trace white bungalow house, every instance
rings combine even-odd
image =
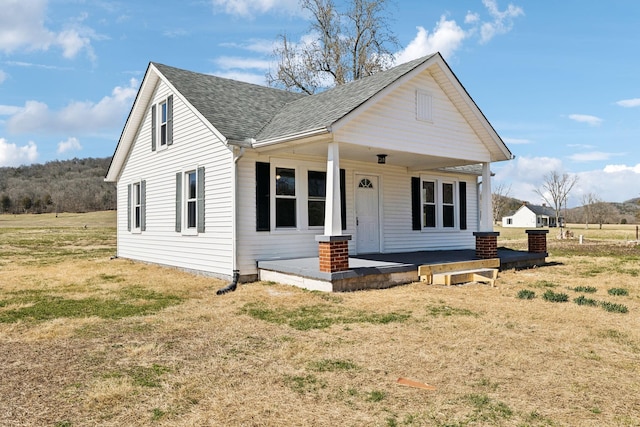
[[[120,138],[105,180],[117,184],[117,257],[165,265],[228,279],[251,280],[258,278],[257,261],[316,256],[323,242],[347,242],[348,254],[381,253],[474,248],[474,232],[492,232],[490,163],[512,159],[511,153],[439,53],[437,53],[324,92],[308,96],[150,63]]]
[[[531,228],[548,227],[556,227],[556,211],[550,207],[543,205],[532,205],[524,202],[513,214],[502,218],[502,227],[508,227]],[[560,224],[561,226],[564,218],[560,217]]]

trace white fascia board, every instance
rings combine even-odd
[[[303,132],[297,134],[293,134],[281,137],[264,140],[257,142],[252,143],[253,148],[260,148],[269,146],[293,141],[317,136],[330,133],[333,131],[329,128],[325,127],[321,127],[316,129]]]

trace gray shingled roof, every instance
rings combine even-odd
[[[152,63],[186,99],[214,126],[228,139],[234,141],[243,141],[251,137],[259,141],[288,136],[328,127],[361,105],[373,96],[432,57],[432,55],[411,61],[388,70],[314,95],[305,95],[184,70],[156,63]]]
[[[282,108],[285,104],[306,96],[281,90],[184,70],[156,63],[152,63],[186,99],[217,129],[228,139],[234,141],[242,141],[248,138],[255,137],[258,133],[273,116],[275,112]]]
[[[533,212],[537,215],[549,216],[550,217],[555,217],[556,211],[552,208],[547,206],[533,205],[527,204],[527,207]]]

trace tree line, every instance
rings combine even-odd
[[[76,213],[116,209],[116,189],[114,184],[103,182],[111,159],[112,158],[96,158],[74,159],[61,161],[57,160],[45,163],[16,167],[0,167],[0,213],[18,214],[25,213],[72,212]]]

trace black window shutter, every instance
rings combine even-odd
[[[170,95],[167,99],[167,130],[166,128],[167,134],[167,145],[173,145],[173,95]]]
[[[197,170],[197,231],[202,234],[205,230],[205,179],[205,168],[200,166]]]
[[[156,105],[153,105],[151,109],[151,147],[152,151],[156,151],[156,118],[157,120],[156,113]]]
[[[412,220],[412,230],[421,230],[421,223],[420,188],[420,177],[411,177],[411,198]]]
[[[128,183],[127,188],[127,231],[131,231],[132,209],[132,185]]]
[[[467,230],[467,207],[466,182],[462,181],[459,184],[459,205],[460,227],[461,230]]]
[[[175,215],[176,213],[175,230],[177,232],[181,232],[181,223],[182,201],[182,173],[176,173],[176,198]]]
[[[140,184],[140,192],[141,202],[140,211],[141,209],[140,217],[141,227],[141,231],[146,231],[146,180],[142,180]]]
[[[346,215],[347,211],[346,206],[346,173],[344,169],[340,169],[340,185],[341,201],[340,199],[341,205],[341,225],[343,232],[347,227]]]
[[[270,231],[270,163],[262,162],[256,162],[256,231]]]

